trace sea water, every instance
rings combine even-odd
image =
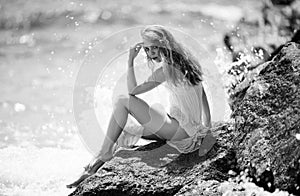
[[[0,195],[29,196],[48,196],[54,196],[67,195],[73,191],[66,188],[66,184],[70,183],[77,179],[83,170],[83,167],[92,159],[93,153],[89,151],[77,130],[76,123],[71,121],[62,122],[58,115],[48,121],[45,121],[31,116],[30,106],[21,104],[2,102],[0,109],[3,115],[7,115],[10,110],[11,116],[10,122],[6,119],[0,121],[0,133],[2,137],[0,144]],[[99,122],[105,131],[107,127],[111,110],[111,104],[101,104],[101,114]],[[112,90],[105,88],[101,88],[102,95],[98,101],[104,103],[111,98]],[[18,121],[18,118],[26,119],[36,123],[23,125],[26,123]],[[159,97],[153,98],[148,94],[147,99],[154,102],[159,101]],[[71,116],[67,111],[64,115]],[[144,144],[141,140],[139,144]],[[35,124],[43,124],[40,126]]]

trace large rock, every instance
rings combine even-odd
[[[231,150],[232,144],[232,130],[226,123],[218,128],[215,132],[218,138],[218,144],[205,156],[199,157],[197,151],[189,154],[180,154],[178,151],[164,143],[158,142],[151,143],[135,150],[124,150],[118,151],[114,159],[104,165],[102,169],[96,174],[87,179],[71,194],[72,196],[79,195],[134,195],[138,196],[147,195],[191,195],[188,193],[197,191],[192,188],[201,182],[206,191],[206,195],[222,195],[216,188],[219,182],[228,179],[228,171],[236,169],[236,162],[235,153]]]
[[[300,142],[296,137],[300,132],[300,45],[294,43],[290,43],[285,45],[279,53],[273,60],[259,66],[247,74],[246,78],[236,88],[231,96],[232,100],[231,105],[233,112],[232,116],[235,120],[235,124],[225,123],[219,124],[214,131],[217,141],[215,147],[205,157],[199,157],[197,151],[189,154],[181,154],[173,148],[161,142],[155,142],[138,148],[134,150],[122,150],[117,153],[114,159],[106,163],[98,173],[90,177],[77,187],[71,196],[84,195],[177,195],[197,195],[218,196],[223,194],[228,195],[269,195],[265,191],[247,182],[247,178],[260,186],[264,186],[263,181],[275,182],[275,187],[271,184],[274,189],[278,188],[299,194],[300,176]],[[284,195],[280,191],[273,195]],[[271,190],[268,183],[266,189]]]
[[[295,193],[300,192],[300,142],[295,136],[300,133],[300,45],[295,43],[287,43],[273,60],[262,65],[263,68],[251,79],[241,83],[242,88],[232,96],[232,105],[233,112],[232,116],[235,120],[235,131],[236,135],[235,142],[235,151],[237,152],[238,164],[241,167],[246,167],[250,162],[257,168],[257,177],[259,182],[259,176],[268,168],[272,171],[275,178],[275,187]]]

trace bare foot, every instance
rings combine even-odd
[[[199,156],[203,156],[208,152],[209,152],[216,142],[216,138],[211,134],[211,132],[210,130],[204,138],[200,146],[199,152]]]
[[[72,183],[68,185],[65,186],[68,188],[73,188],[77,187],[80,183],[93,174],[86,173],[86,172],[82,174],[79,178],[79,179]]]
[[[87,168],[86,168],[88,173],[92,174],[96,173],[99,168],[106,162],[101,160],[102,159],[97,159],[95,162],[87,166]]]
[[[90,164],[85,167],[84,166],[85,170],[84,172],[79,178],[79,179],[72,183],[68,185],[65,186],[68,188],[73,188],[77,187],[80,183],[90,176],[96,173],[97,171],[105,162],[99,159],[98,158],[95,162]]]

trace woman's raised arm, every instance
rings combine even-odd
[[[134,61],[130,59],[128,61],[127,79],[127,84],[128,92],[131,92],[137,85],[136,79],[134,71],[134,67],[133,65]]]
[[[142,47],[142,43],[137,43],[135,46],[130,48],[129,53],[128,65],[127,76],[127,84],[128,92],[131,92],[137,85],[136,79],[134,71],[134,60],[136,56],[137,56],[139,52]]]

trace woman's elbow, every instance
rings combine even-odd
[[[133,88],[130,92],[129,90],[128,94],[133,96],[137,94],[137,87]]]
[[[132,91],[128,92],[128,95],[135,96],[136,94],[135,90],[133,89]]]

